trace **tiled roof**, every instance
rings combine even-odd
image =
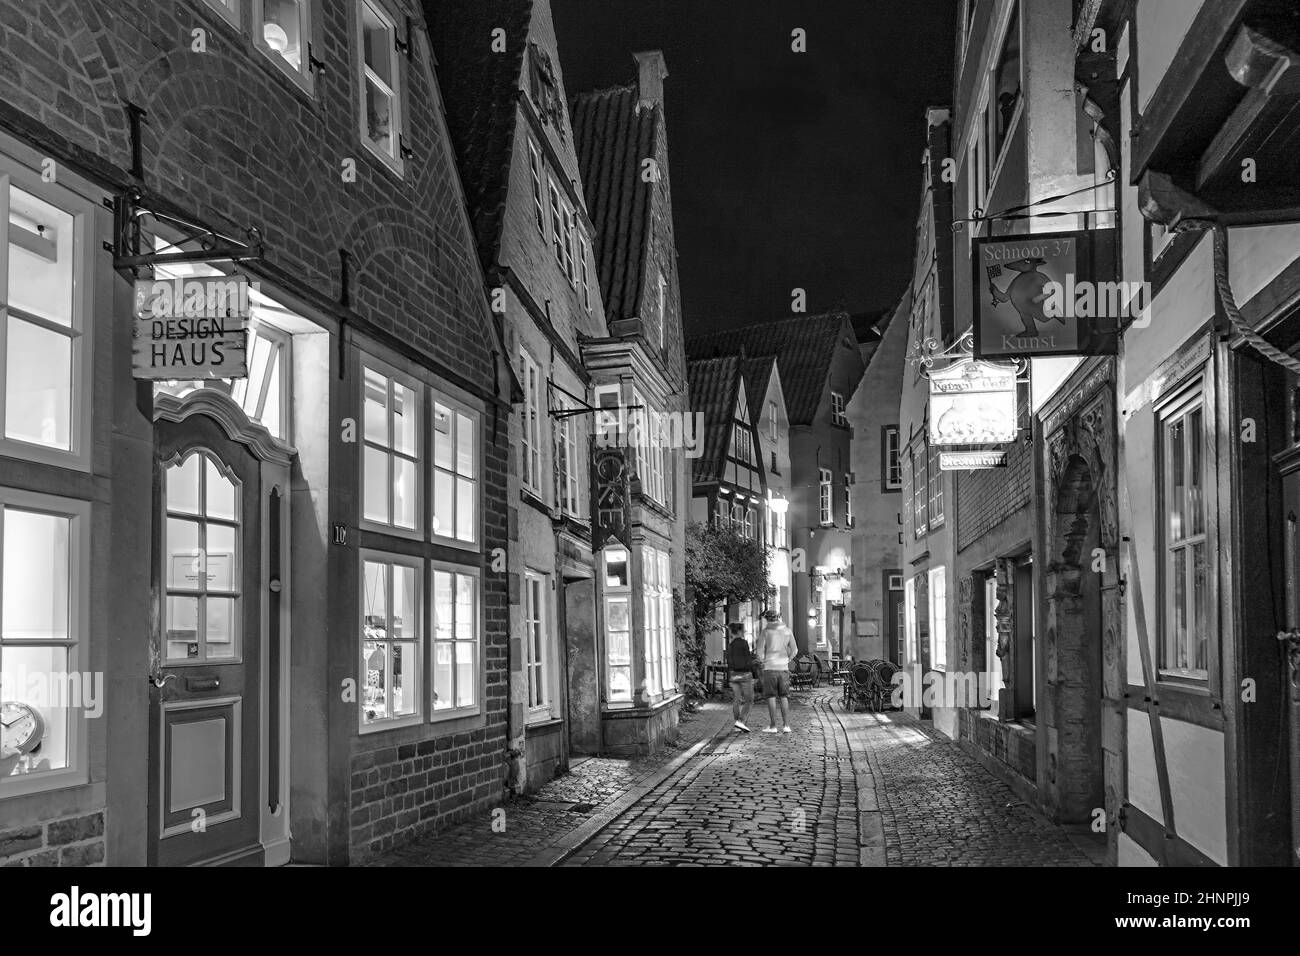
[[[467,201],[481,261],[485,269],[496,263],[508,188],[511,154],[517,114],[516,92],[519,87],[532,12],[532,0],[422,0],[437,61],[438,82],[446,108],[448,125]],[[490,40],[498,26],[505,32],[506,52],[492,52]]]
[[[773,368],[777,365],[773,355],[756,358],[745,358],[742,363],[742,375],[744,380],[751,424],[762,420],[764,402]]]
[[[776,357],[791,425],[805,425],[813,422],[828,381],[832,359],[843,338],[853,339],[849,316],[842,312],[831,312],[820,315],[804,316],[691,336],[686,343],[687,358],[692,360],[736,353],[742,349],[748,357]]]
[[[727,355],[716,358],[709,358],[689,362],[687,369],[690,397],[690,411],[703,414],[704,428],[703,455],[693,460],[692,477],[694,483],[717,482],[722,474],[729,445],[741,378],[741,356]]]
[[[658,107],[641,106],[636,84],[578,95],[571,110],[579,168],[590,216],[597,231],[595,255],[604,308],[609,322],[639,316],[645,257],[650,236],[653,185],[641,180],[642,159],[654,156]]]

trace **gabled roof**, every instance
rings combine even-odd
[[[497,262],[509,181],[510,163],[517,115],[516,92],[520,85],[533,8],[533,0],[422,0],[437,61],[438,82],[446,108],[448,126],[466,196],[481,263],[486,270]],[[504,30],[506,52],[493,52],[491,41],[496,28]]]
[[[704,425],[703,452],[701,456],[693,460],[692,479],[694,483],[707,483],[719,481],[723,473],[733,430],[735,411],[740,392],[742,358],[735,354],[689,362],[687,368],[691,411],[702,414]]]
[[[856,353],[857,349],[847,314],[842,311],[812,316],[799,316],[784,320],[724,330],[692,336],[686,343],[687,357],[692,360],[737,353],[742,349],[746,355],[753,357],[776,357],[789,419],[791,425],[804,425],[813,423],[828,381],[835,352],[844,338],[849,338]]]
[[[607,321],[638,317],[651,223],[652,185],[641,181],[642,160],[655,155],[658,107],[641,104],[638,88],[635,84],[582,94],[575,98],[571,112],[578,163],[590,217],[598,233],[596,240],[596,264]]]
[[[777,366],[775,356],[763,356],[763,357],[743,359],[741,367],[749,406],[750,421],[755,423],[761,421],[764,401],[773,369]]]

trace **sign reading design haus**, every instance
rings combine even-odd
[[[974,241],[973,308],[974,354],[979,357],[1048,356],[1116,354],[1118,324],[1135,304],[1125,283],[1097,281],[1093,252],[1093,235],[1086,231],[978,239]]]
[[[1014,366],[964,359],[942,369],[929,371],[929,443],[936,446],[1003,443],[1015,441],[1017,432],[1017,374]]]
[[[592,473],[592,551],[602,550],[611,538],[626,547],[631,548],[631,502],[630,471],[624,447],[596,445],[593,450]]]
[[[249,288],[245,277],[219,276],[136,281],[134,291],[133,374],[138,379],[168,380],[242,378],[247,376],[246,352]]]

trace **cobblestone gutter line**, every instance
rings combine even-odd
[[[883,785],[879,766],[875,761],[868,737],[868,728],[854,721],[852,727],[846,724],[841,710],[828,701],[826,709],[844,736],[846,749],[851,754],[851,764],[857,797],[858,865],[864,867],[882,867],[888,865],[886,859],[884,821],[877,794]]]

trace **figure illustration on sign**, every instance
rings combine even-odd
[[[1039,323],[1048,321],[1050,317],[1044,313],[1044,302],[1049,294],[1047,287],[1052,280],[1037,268],[1047,263],[1040,257],[1026,257],[1007,263],[1007,267],[1018,273],[1003,291],[994,282],[995,277],[1001,274],[1001,265],[988,266],[989,289],[994,306],[1009,301],[1019,314],[1024,327],[1021,333],[1026,336],[1037,336]],[[1064,325],[1064,317],[1057,319]]]

